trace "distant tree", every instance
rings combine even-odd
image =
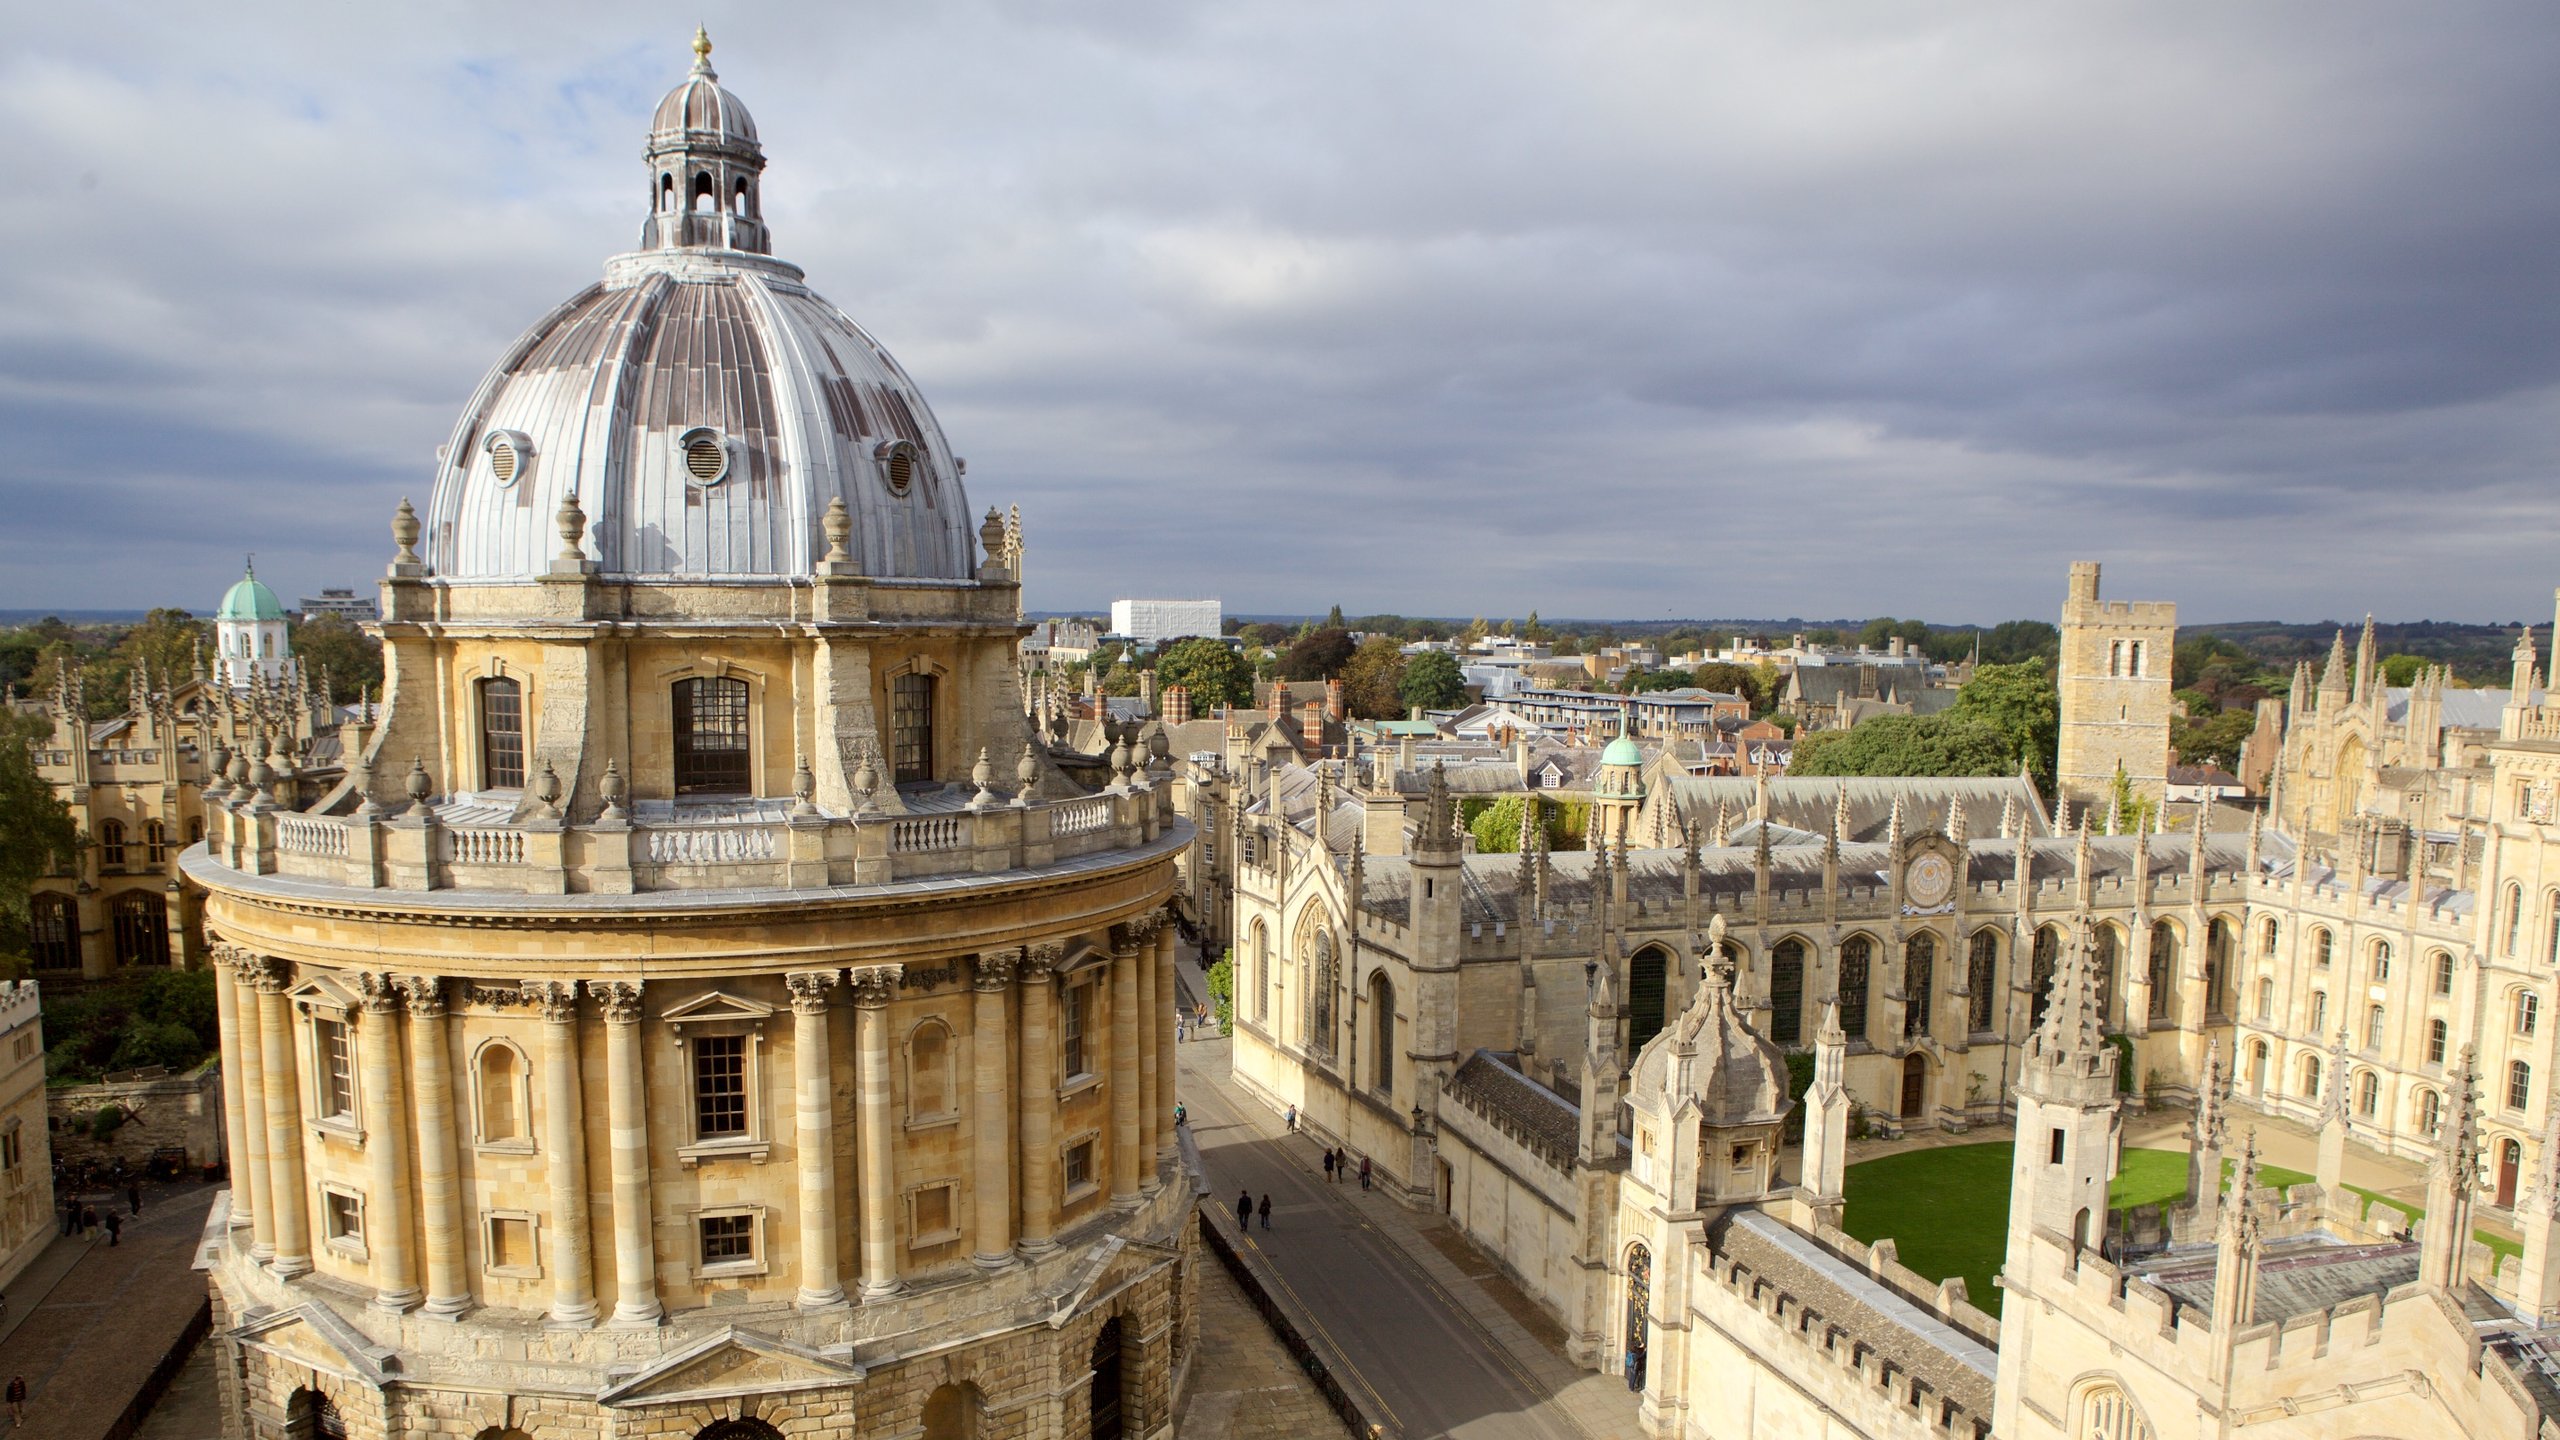
[[[1280,677],[1291,682],[1318,681],[1336,677],[1351,658],[1356,646],[1348,632],[1338,626],[1312,630],[1293,642],[1281,656],[1279,669]]]
[[[2059,630],[2052,623],[2036,620],[2012,620],[1997,624],[1981,635],[1981,660],[1990,664],[2011,664],[2034,661],[2050,666],[2059,660]]]
[[[1787,773],[1798,776],[1990,776],[2013,772],[2016,763],[2007,734],[1981,717],[1951,712],[1934,716],[1880,715],[1845,730],[1829,731],[1799,739],[1794,748]]]
[[[190,674],[199,651],[211,651],[211,626],[183,609],[162,607],[151,610],[143,621],[126,631],[116,647],[116,656],[129,668],[136,664],[146,665],[155,685],[164,677],[183,678]]]
[[[1324,624],[1325,628],[1338,629],[1345,628],[1344,614],[1340,605],[1336,603],[1330,607]]]
[[[1510,794],[1483,806],[1468,823],[1479,853],[1518,853],[1523,810],[1528,797]],[[1580,843],[1586,825],[1587,807],[1581,799],[1566,800],[1562,797],[1540,796],[1538,802],[1540,828],[1551,850],[1571,848]]]
[[[1406,666],[1399,690],[1400,697],[1407,708],[1444,709],[1465,704],[1467,690],[1461,667],[1453,655],[1440,651],[1427,651],[1413,657]]]
[[[2256,726],[2253,710],[2237,708],[2212,712],[2173,729],[2173,746],[2181,763],[2192,765],[2208,765],[2227,770],[2237,770],[2241,748]]]
[[[2054,774],[2059,728],[2059,704],[2054,682],[2041,664],[2032,661],[2005,665],[1985,664],[1976,668],[1971,680],[1963,687],[1949,715],[1980,721],[2001,736],[2008,750],[2004,773],[2015,773],[2023,762],[2029,773],[2048,783]],[[1931,773],[1995,773],[1967,771]],[[1790,773],[1798,773],[1791,761]]]
[[[1880,617],[1868,621],[1859,634],[1859,643],[1872,649],[1886,649],[1893,638],[1899,638],[1916,645],[1926,641],[1929,633],[1927,625],[1920,620],[1899,620],[1892,617]]]
[[[1522,638],[1534,643],[1547,639],[1549,631],[1541,622],[1538,612],[1533,609],[1529,613],[1520,633]]]
[[[1352,717],[1375,720],[1401,718],[1405,712],[1401,692],[1406,666],[1398,641],[1386,636],[1374,636],[1360,645],[1341,669],[1345,707]]]
[[[1702,689],[1742,695],[1756,711],[1762,708],[1767,698],[1766,688],[1768,679],[1761,668],[1728,662],[1708,662],[1691,672],[1691,682]]]
[[[1621,693],[1648,693],[1691,687],[1694,683],[1693,672],[1674,668],[1656,670],[1638,669],[1631,670],[1621,685]]]
[[[331,700],[351,699],[360,691],[369,691],[383,682],[384,667],[381,643],[355,623],[342,616],[324,614],[308,618],[292,629],[290,645],[316,684],[325,670],[332,691]]]
[[[1458,636],[1459,643],[1466,646],[1471,646],[1484,638],[1489,633],[1487,623],[1483,617],[1479,616],[1471,620],[1468,626]]]
[[[28,947],[32,881],[53,869],[57,857],[69,858],[77,843],[77,831],[66,805],[37,769],[31,747],[50,740],[50,726],[41,717],[0,708],[0,956],[25,957]]]
[[[1239,653],[1221,641],[1202,637],[1181,640],[1163,649],[1156,661],[1159,693],[1178,684],[1188,689],[1194,714],[1207,715],[1218,705],[1248,706],[1252,703],[1253,681],[1252,665]]]
[[[1839,629],[1831,627],[1818,627],[1805,632],[1805,639],[1808,644],[1823,646],[1841,646],[1844,642],[1844,637]]]
[[[2380,664],[2385,686],[2405,688],[2414,684],[2419,674],[2430,662],[2423,657],[2404,653],[2396,653],[2381,658]]]

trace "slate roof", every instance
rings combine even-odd
[[[1491,1119],[1508,1134],[1560,1170],[1572,1167],[1578,1147],[1579,1109],[1525,1075],[1498,1053],[1481,1047],[1454,1071],[1444,1091],[1468,1108]]]
[[[1771,818],[1797,829],[1828,833],[1841,790],[1847,790],[1851,823],[1845,840],[1881,840],[1887,832],[1894,798],[1903,799],[1906,828],[1941,829],[1951,798],[1963,806],[1968,836],[1997,836],[2005,802],[2014,802],[2015,817],[2036,837],[2049,834],[2046,814],[2032,782],[2020,776],[2002,777],[1781,777],[1770,780]],[[1674,776],[1665,787],[1681,819],[1710,827],[1721,804],[1738,820],[1750,813],[1757,793],[1757,779],[1737,776]]]
[[[2254,1322],[2280,1322],[2413,1282],[2418,1275],[2421,1247],[2416,1244],[2346,1245],[2315,1236],[2268,1245],[2262,1253]],[[2209,1315],[2213,1303],[2215,1250],[2210,1246],[2178,1250],[2160,1258],[2141,1275],[2186,1305]]]

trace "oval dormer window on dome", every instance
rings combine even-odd
[[[695,427],[684,432],[677,438],[677,447],[687,474],[692,483],[705,486],[715,485],[725,478],[730,466],[730,453],[727,441],[717,430],[710,427]]]
[[[489,458],[492,477],[502,486],[512,485],[527,469],[533,453],[530,439],[519,431],[493,430],[486,437],[483,447]]]
[[[920,448],[911,441],[899,439],[880,442],[874,453],[881,467],[881,474],[891,493],[901,496],[908,495],[923,464]]]

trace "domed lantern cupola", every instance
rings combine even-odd
[[[760,186],[764,160],[753,120],[741,102],[721,86],[708,58],[712,47],[706,31],[698,27],[693,43],[696,58],[690,74],[661,100],[654,114],[647,152],[652,212],[641,239],[641,249],[725,249],[761,255],[771,254],[770,240],[761,219]]]

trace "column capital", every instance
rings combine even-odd
[[[568,1024],[575,1020],[578,981],[521,981],[521,991],[527,1002],[537,1007],[545,1021],[554,1024]]]
[[[1036,944],[1026,947],[1022,953],[1021,976],[1026,983],[1046,982],[1063,962],[1064,946],[1055,942]]]
[[[260,959],[254,952],[244,947],[228,943],[218,943],[209,947],[208,956],[212,963],[220,969],[237,972]]]
[[[272,957],[254,954],[235,962],[235,969],[241,980],[263,994],[282,994],[290,984],[291,975],[287,964]]]
[[[1020,963],[1019,951],[980,952],[974,959],[972,984],[974,989],[982,993],[999,993],[1010,988]]]
[[[885,1007],[894,996],[902,967],[895,965],[855,967],[850,973],[850,985],[855,1003],[859,1008],[873,1009]]]
[[[830,993],[839,983],[839,973],[833,970],[790,972],[784,976],[790,993],[792,1010],[799,1014],[823,1014],[829,1003]]]
[[[621,979],[585,982],[588,994],[596,1000],[605,1023],[613,1025],[632,1025],[640,1019],[644,985],[640,980]]]
[[[411,1014],[418,1018],[441,1018],[445,1012],[444,982],[440,976],[409,974],[390,977],[404,998]]]
[[[1114,948],[1143,946],[1152,942],[1162,923],[1162,911],[1152,909],[1121,922],[1115,931]]]
[[[402,998],[395,977],[385,972],[355,971],[346,976],[358,993],[361,1008],[366,1014],[389,1015],[400,1009]]]

